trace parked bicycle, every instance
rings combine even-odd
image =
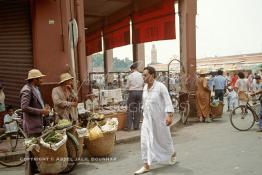
[[[22,111],[23,110],[19,109],[13,112],[15,116],[11,122],[15,122],[17,126],[17,130],[15,131],[5,133],[0,136],[0,139],[3,143],[6,138],[8,141],[8,147],[11,149],[8,151],[13,152],[17,151],[17,147],[18,145],[21,146],[21,150],[24,151],[25,149],[22,143],[26,137],[26,135],[23,131],[22,126]],[[25,161],[24,162],[24,157],[20,157],[20,159],[15,161],[11,161],[7,159],[4,159],[0,160],[0,164],[7,167],[14,167],[22,165]]]
[[[235,108],[230,114],[230,121],[232,126],[236,129],[240,131],[246,131],[250,129],[254,126],[255,122],[258,122],[259,118],[259,116],[256,111],[257,111],[256,108],[260,106],[260,104],[257,100],[252,102],[254,103],[252,104],[250,104],[249,99],[249,97],[246,104],[247,105],[241,105]]]
[[[190,98],[194,97],[195,94],[192,92],[180,92],[178,93],[170,93],[171,98],[172,102],[175,112],[175,113],[178,112],[179,114],[177,120],[173,123],[180,121],[184,124],[187,124],[188,119],[190,111]]]

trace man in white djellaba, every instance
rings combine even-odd
[[[145,67],[143,73],[143,77],[145,84],[143,91],[143,107],[142,105],[143,113],[143,121],[141,129],[141,153],[144,166],[135,172],[135,174],[142,174],[150,171],[150,165],[158,163],[168,163],[172,165],[176,163],[176,154],[174,150],[173,140],[172,139],[169,126],[173,123],[173,114],[174,110],[172,104],[168,91],[164,84],[155,80],[156,76],[156,70],[152,67]]]

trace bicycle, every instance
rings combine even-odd
[[[22,128],[22,111],[21,109],[17,109],[14,113],[15,117],[13,119],[10,123],[12,122],[16,122],[17,126],[18,127],[16,131],[5,133],[0,136],[0,140],[4,140],[2,139],[8,138],[10,146],[10,150],[11,152],[15,152],[18,144],[20,140],[24,141],[27,137]],[[14,167],[19,166],[25,163],[24,158],[20,157],[20,159],[16,161],[12,162],[11,162],[7,159],[0,160],[0,164],[7,167]],[[24,151],[24,148],[23,149]]]
[[[179,92],[179,94],[177,93],[170,93],[172,102],[175,112],[178,111],[179,113],[179,117],[177,121],[177,122],[180,121],[184,124],[187,124],[188,119],[190,110],[190,96],[192,96],[195,94],[191,92]]]
[[[260,103],[256,103],[256,105],[252,105],[249,103],[249,99],[248,97],[246,105],[241,105],[233,109],[230,114],[230,121],[232,126],[236,129],[240,131],[246,131],[250,129],[254,126],[255,122],[258,122],[259,118],[258,114],[256,112],[256,106],[259,105],[260,105]]]

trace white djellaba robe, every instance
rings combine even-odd
[[[166,120],[167,112],[174,112],[171,100],[167,89],[164,84],[155,80],[152,87],[149,90],[147,89],[148,85],[146,84],[143,90],[143,122],[141,128],[141,149],[142,159],[144,163],[148,163],[150,165],[157,163],[165,163],[171,159],[171,157],[174,153],[174,147],[173,142],[170,131],[170,127],[166,125]]]

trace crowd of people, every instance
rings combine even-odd
[[[234,108],[240,105],[246,105],[246,100],[241,97],[251,95],[260,91],[262,88],[261,76],[257,74],[250,73],[247,77],[244,72],[233,73],[231,76],[228,72],[225,76],[222,70],[218,70],[217,73],[210,73],[200,69],[199,75],[196,82],[198,83],[196,84],[197,114],[200,121],[212,122],[210,117],[212,116],[210,109],[210,103],[214,100],[218,100],[224,103],[224,98],[226,99],[227,107],[227,111],[231,112]],[[261,96],[257,95],[254,97],[258,100]]]

